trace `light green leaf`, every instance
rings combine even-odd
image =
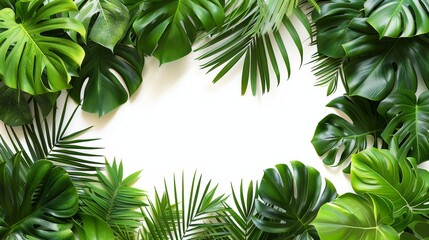
[[[357,193],[369,193],[384,197],[393,203],[393,215],[395,218],[405,216],[410,216],[410,214],[429,214],[429,182],[426,182],[424,178],[420,176],[419,170],[413,161],[402,158],[396,159],[388,150],[370,149],[361,152],[353,156],[352,161],[351,176],[351,180],[353,188]]]
[[[158,58],[161,64],[173,61],[185,56],[190,53],[198,31],[201,29],[208,31],[223,24],[224,18],[224,11],[223,7],[218,0],[146,0],[144,9],[141,13],[140,17],[135,21],[133,26],[138,36],[138,45],[147,55],[153,55]]]
[[[423,92],[418,99],[414,92],[402,90],[391,95],[381,102],[378,111],[390,121],[381,135],[386,142],[390,142],[394,136],[397,140],[399,145],[398,153],[401,159],[407,156],[410,156],[416,159],[418,163],[424,162],[429,159],[429,141],[428,137],[429,129],[429,91]]]
[[[72,82],[73,88],[69,90],[70,95],[76,102],[80,102],[83,97],[82,109],[87,112],[96,113],[101,116],[108,113],[127,101],[130,96],[134,94],[142,82],[142,71],[144,63],[144,59],[140,57],[136,49],[130,46],[124,44],[120,44],[116,46],[113,52],[95,43],[92,42],[85,46],[86,55],[79,73],[79,77],[73,77]],[[83,96],[80,95],[83,91]]]
[[[20,1],[16,3],[16,8],[17,14],[11,9],[7,8],[0,10],[0,72],[4,82],[8,87],[15,88],[33,95],[57,91],[70,88],[69,82],[72,75],[80,65],[84,57],[84,51],[79,45],[70,40],[56,36],[48,36],[47,32],[71,30],[85,37],[85,29],[81,23],[71,18],[61,17],[51,18],[51,16],[58,14],[76,10],[76,7],[72,0],[55,0],[47,2],[44,6],[44,0],[35,0],[33,1]],[[23,57],[27,61],[20,61]]]
[[[418,35],[424,34],[429,32],[429,1],[425,0],[369,0],[365,2],[365,12],[368,17],[368,23],[372,25],[376,29],[380,36],[380,38],[385,37],[390,37],[394,38],[401,37],[412,37]]]
[[[0,207],[3,213],[3,218],[0,222],[0,238],[5,239],[23,239],[26,234],[37,238],[46,239],[69,239],[74,236],[71,230],[72,224],[67,222],[71,217],[75,215],[78,209],[78,197],[76,189],[66,171],[59,167],[54,167],[50,161],[40,160],[34,163],[29,170],[25,177],[21,177],[21,159],[20,155],[16,155],[11,160],[0,164]]]
[[[372,195],[368,195],[362,196],[348,193],[339,197],[334,201],[326,204],[322,206],[313,224],[316,228],[321,240],[355,239],[382,240],[399,240],[398,233],[389,225],[393,223],[392,209],[392,205],[388,200]]]
[[[107,223],[96,216],[84,214],[79,214],[79,215],[81,219],[81,223],[76,223],[75,226],[76,226],[78,235],[80,240],[102,240],[115,239],[115,237],[112,230],[108,224]]]
[[[318,171],[297,161],[291,162],[291,169],[285,164],[276,165],[276,169],[266,169],[259,188],[259,197],[256,203],[256,210],[261,217],[254,217],[253,220],[257,227],[263,231],[272,233],[283,234],[284,239],[318,239],[317,233],[311,223],[313,221],[322,205],[335,199],[337,195],[335,188],[330,181],[323,179]]]
[[[77,13],[71,13],[70,17],[82,22],[86,29],[91,40],[113,51],[115,46],[124,36],[128,28],[130,17],[128,9],[121,0],[76,0],[75,2],[79,10]]]

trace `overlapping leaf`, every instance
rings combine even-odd
[[[16,3],[16,14],[11,8],[5,8],[0,11],[0,73],[4,82],[8,87],[15,88],[33,95],[62,90],[71,87],[69,83],[71,76],[81,64],[85,54],[82,48],[76,43],[70,40],[56,36],[45,35],[48,32],[59,31],[63,31],[67,30],[76,32],[85,37],[85,29],[81,23],[71,18],[61,17],[51,18],[51,16],[58,14],[78,10],[72,0],[55,0],[47,2],[43,0],[35,0],[33,1],[20,1]],[[24,57],[27,61],[21,61]]]
[[[418,35],[424,34],[429,32],[429,1],[425,0],[421,0],[417,1],[413,0],[369,0],[365,2],[365,11],[368,18],[368,22],[379,33],[380,37],[390,37],[394,38],[399,37],[412,37]]]
[[[367,195],[363,196],[347,193],[337,198],[336,200],[321,207],[319,213],[313,223],[316,228],[321,240],[356,239],[398,240],[399,240],[398,233],[389,225],[393,223],[392,208],[392,204],[384,198],[373,195]]]
[[[330,102],[327,106],[335,108],[341,111],[349,117],[351,122],[338,115],[330,114],[320,121],[315,131],[312,141],[314,147],[319,156],[323,156],[324,164],[337,166],[346,162],[353,154],[363,150],[370,146],[377,146],[377,142],[381,140],[381,133],[387,124],[383,117],[377,113],[378,103],[356,96],[352,97],[346,96],[341,96]],[[368,139],[369,135],[373,139]]]
[[[91,42],[85,48],[86,56],[78,76],[72,79],[73,88],[69,91],[71,96],[76,102],[80,102],[83,97],[82,109],[87,112],[96,113],[101,116],[111,111],[127,101],[130,96],[135,93],[142,82],[142,72],[144,61],[140,56],[136,49],[125,44],[120,44],[116,46],[113,52],[95,43]]]
[[[417,161],[419,163],[426,161],[429,159],[429,106],[429,91],[424,92],[417,98],[414,92],[408,91],[400,91],[393,94],[381,102],[379,108],[379,112],[385,116],[389,121],[388,126],[383,130],[382,137],[389,143],[394,136],[397,140],[399,145],[399,154],[401,158],[408,156],[414,157]]]
[[[69,239],[73,237],[71,229],[72,225],[68,221],[71,217],[75,215],[78,209],[78,197],[77,192],[70,178],[64,169],[58,167],[54,167],[51,162],[44,160],[38,161],[31,166],[24,180],[21,176],[21,159],[20,155],[16,155],[13,159],[0,164],[0,207],[4,216],[0,222],[0,237],[3,239],[26,239],[26,236],[31,236],[40,239]]]
[[[130,16],[127,8],[121,0],[74,0],[79,10],[77,13],[70,14],[71,17],[83,23],[88,33],[89,39],[113,51],[115,46],[124,36],[129,26]]]
[[[266,169],[259,188],[259,198],[256,203],[256,209],[261,218],[253,218],[257,227],[266,232],[283,234],[284,239],[318,239],[317,233],[311,223],[313,221],[322,205],[335,199],[337,195],[335,188],[328,180],[323,179],[318,171],[297,161],[293,161],[290,168],[286,165],[282,164],[276,165],[276,169]]]
[[[139,18],[134,23],[134,28],[139,38],[138,43],[139,47],[148,55],[154,55],[162,63],[170,62],[178,59],[190,53],[198,31],[202,29],[209,31],[215,27],[223,24],[224,17],[224,11],[223,7],[218,0],[147,0]]]

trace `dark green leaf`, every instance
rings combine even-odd
[[[74,225],[76,226],[78,235],[80,240],[102,240],[115,239],[112,229],[110,227],[107,223],[96,216],[89,215],[85,214],[79,214],[80,217],[82,222]]]
[[[32,165],[24,179],[20,176],[21,160],[20,155],[17,155],[9,161],[0,164],[0,207],[3,213],[3,218],[0,222],[0,238],[5,239],[24,239],[27,234],[36,238],[47,239],[69,239],[74,236],[71,230],[72,224],[68,223],[69,218],[75,215],[78,209],[78,197],[77,192],[70,178],[63,168],[54,167],[50,161],[40,160]]]
[[[382,116],[377,113],[378,103],[356,96],[352,97],[346,96],[336,98],[326,106],[335,108],[341,111],[349,117],[351,122],[338,115],[330,114],[320,121],[313,136],[312,143],[319,156],[325,155],[323,160],[325,164],[337,166],[343,164],[350,158],[352,154],[356,153],[365,149],[369,146],[377,146],[377,142],[381,139],[381,133],[386,126],[386,122]],[[371,136],[373,139],[369,140],[367,136]],[[339,157],[337,162],[337,157]]]
[[[74,77],[72,80],[73,87],[70,91],[70,95],[76,102],[80,102],[82,98],[82,88],[84,88],[82,108],[86,112],[96,113],[101,116],[113,110],[126,102],[131,95],[134,94],[142,82],[142,71],[144,63],[144,59],[140,57],[136,49],[124,44],[120,44],[115,47],[114,52],[95,43],[90,42],[85,48],[86,56],[83,62],[82,67],[79,73],[79,77]],[[116,72],[119,76],[115,75]]]
[[[24,93],[18,90],[10,88],[4,85],[0,87],[0,110],[1,108],[0,116],[0,120],[6,124],[12,126],[21,125],[29,123],[32,121],[32,115],[27,101],[24,96]]]
[[[266,169],[259,188],[259,198],[256,203],[256,211],[262,216],[259,218],[254,217],[254,222],[258,228],[266,232],[283,234],[284,239],[318,239],[317,233],[311,223],[313,221],[322,205],[335,199],[337,195],[335,188],[328,180],[322,178],[320,174],[316,169],[306,166],[296,160],[291,163],[291,169],[286,165],[282,164],[276,165],[276,169]]]

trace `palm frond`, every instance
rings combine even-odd
[[[142,219],[142,215],[139,211],[141,207],[145,205],[143,199],[146,195],[142,190],[132,187],[139,177],[140,171],[134,173],[123,179],[123,167],[122,162],[118,165],[115,160],[111,166],[106,160],[106,167],[107,175],[97,170],[99,183],[87,183],[84,192],[81,196],[81,205],[80,209],[84,213],[92,216],[96,216],[109,224],[115,235],[119,239],[132,239],[137,232],[136,230],[140,225]]]
[[[315,53],[312,57],[312,61],[308,64],[315,64],[312,68],[312,73],[316,76],[317,80],[315,86],[327,86],[327,95],[330,95],[336,91],[338,84],[338,80],[341,80],[343,83],[344,88],[347,86],[344,82],[343,66],[346,61],[346,58],[332,58],[324,55],[320,53]]]
[[[102,148],[91,146],[97,139],[93,138],[82,138],[81,135],[88,131],[91,127],[70,133],[68,132],[69,128],[79,106],[78,105],[70,115],[67,114],[67,106],[68,98],[66,98],[64,103],[62,113],[58,114],[56,107],[54,107],[51,117],[43,118],[36,105],[34,109],[34,121],[33,123],[22,126],[23,138],[18,134],[16,128],[12,127],[6,127],[8,137],[11,143],[10,147],[5,144],[2,148],[9,148],[9,151],[21,152],[25,163],[29,166],[34,162],[41,159],[46,159],[51,161],[57,166],[63,167],[70,175],[72,179],[77,186],[81,186],[84,181],[93,181],[97,168],[102,167],[101,156],[95,152]]]
[[[175,176],[173,182],[173,190],[170,191],[165,180],[164,193],[161,195],[156,192],[154,201],[149,201],[149,206],[144,209],[145,220],[141,237],[145,239],[163,240],[168,239],[174,240],[185,239],[223,239],[229,232],[221,231],[217,231],[224,228],[226,224],[219,220],[218,216],[223,215],[225,211],[224,203],[226,198],[224,195],[216,195],[217,186],[211,187],[210,181],[204,186],[202,183],[202,176],[197,177],[196,172],[192,179],[190,191],[185,190],[185,182],[184,174],[182,174],[181,185],[178,186]],[[185,192],[189,192],[189,196],[185,197]]]
[[[212,38],[209,42],[201,46],[198,50],[206,49],[206,52],[197,59],[206,61],[201,68],[208,68],[209,72],[216,69],[220,69],[212,82],[217,82],[239,62],[243,61],[242,76],[242,86],[241,93],[244,94],[250,84],[253,96],[257,93],[258,79],[262,93],[269,92],[271,83],[270,72],[274,72],[278,85],[281,81],[280,70],[275,51],[278,50],[290,76],[290,62],[283,35],[275,23],[269,23],[280,21],[283,28],[288,32],[300,54],[302,63],[303,48],[301,39],[290,18],[295,16],[310,34],[312,33],[311,26],[307,17],[303,10],[298,7],[286,7],[285,11],[286,15],[272,11],[278,8],[276,1],[271,1],[267,4],[265,1],[255,0],[243,0],[239,1],[228,1],[226,8],[227,15],[224,25],[216,30],[216,32],[211,32]],[[284,4],[288,5],[286,0],[278,4]],[[268,23],[264,23],[266,18],[269,18]],[[296,6],[293,2],[291,6]]]

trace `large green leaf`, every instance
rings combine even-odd
[[[413,91],[400,91],[393,94],[381,102],[379,108],[379,112],[385,116],[390,121],[382,133],[383,139],[389,143],[394,136],[398,140],[399,146],[398,153],[403,158],[408,156],[414,157],[419,163],[429,160],[429,154],[429,91],[422,93],[418,99]]]
[[[409,214],[429,214],[429,183],[420,175],[419,170],[413,162],[404,158],[397,159],[387,150],[370,149],[361,152],[353,156],[352,161],[351,176],[351,180],[353,188],[357,193],[369,193],[384,197],[393,203],[393,217],[412,216]]]
[[[254,217],[254,222],[258,228],[266,232],[283,234],[283,239],[318,239],[317,233],[311,223],[313,221],[322,205],[335,199],[337,195],[335,188],[330,181],[323,179],[318,171],[297,161],[293,161],[290,168],[284,164],[276,165],[276,169],[266,169],[259,188],[259,197],[256,203],[256,210],[261,216],[260,218]]]
[[[82,22],[86,29],[91,40],[113,51],[115,46],[124,36],[128,28],[130,17],[128,9],[121,0],[74,0],[79,9],[79,12],[70,14],[71,17]]]
[[[368,23],[372,25],[377,31],[381,37],[390,37],[394,38],[399,37],[411,37],[417,35],[424,34],[429,32],[429,1],[425,0],[369,0],[365,2],[365,12],[368,17]]]
[[[341,111],[349,117],[351,122],[340,116],[334,114],[330,114],[320,121],[315,131],[312,141],[314,147],[319,156],[323,156],[324,164],[337,166],[344,163],[355,153],[363,150],[370,146],[377,146],[378,140],[381,140],[381,133],[386,126],[386,122],[382,116],[377,113],[378,103],[356,96],[351,97],[347,96],[341,96],[331,101],[327,106],[335,108]],[[369,140],[367,136],[371,136],[373,139]],[[339,155],[338,162],[336,160]]]
[[[230,234],[225,228],[227,225],[218,219],[226,213],[224,205],[226,199],[224,195],[216,195],[217,186],[211,188],[211,181],[204,185],[202,182],[202,175],[198,179],[195,172],[189,189],[185,184],[184,173],[180,182],[178,186],[175,176],[172,183],[172,189],[167,188],[167,182],[165,181],[165,192],[160,196],[156,190],[154,201],[149,201],[150,206],[144,209],[145,220],[142,233],[143,239],[160,240],[168,239],[173,240],[196,239],[223,239]]]
[[[11,8],[0,9],[0,73],[5,84],[11,88],[15,88],[33,95],[57,91],[71,87],[69,83],[71,76],[81,64],[85,54],[82,48],[73,41],[50,34],[51,32],[68,30],[76,32],[85,37],[85,29],[79,21],[70,18],[62,17],[51,18],[57,14],[78,10],[72,0],[55,0],[46,2],[43,0],[33,0],[31,1],[20,1],[16,3],[16,14]],[[24,57],[27,61],[21,61]]]
[[[410,232],[406,232],[404,231],[401,235],[401,240],[425,240],[429,239],[429,222],[427,221],[417,221],[412,223],[411,223],[409,227],[411,231]]]
[[[380,240],[395,240],[399,239],[397,232],[389,225],[393,223],[392,210],[392,204],[387,200],[374,195],[368,195],[362,196],[348,193],[337,198],[336,200],[321,207],[318,215],[313,224],[316,228],[321,240],[355,239]]]
[[[74,236],[71,230],[72,225],[68,221],[71,217],[75,215],[78,209],[78,197],[77,192],[70,178],[63,168],[54,167],[50,161],[42,160],[38,161],[32,165],[24,179],[20,176],[21,160],[20,155],[17,155],[9,161],[0,164],[0,207],[3,213],[3,218],[0,222],[0,239],[25,239],[27,235],[42,239],[70,239]]]
[[[118,166],[115,160],[112,165],[106,162],[106,167],[107,175],[103,174],[102,172],[98,171],[99,184],[87,183],[87,186],[80,198],[81,202],[80,210],[86,214],[97,217],[107,222],[116,235],[119,235],[124,232],[130,233],[132,235],[139,226],[143,217],[140,212],[140,208],[144,206],[143,198],[145,195],[142,190],[132,187],[139,177],[140,171],[132,174],[125,178],[123,178],[123,167],[121,162]]]
[[[108,224],[104,221],[96,216],[84,214],[79,214],[81,221],[80,223],[76,223],[75,226],[80,240],[102,240],[115,239],[115,237],[112,230]]]
[[[265,25],[263,20],[266,16],[267,3],[265,1],[251,0],[244,0],[240,1],[228,1],[226,8],[228,13],[224,25],[211,33],[212,37],[209,42],[200,47],[199,50],[207,48],[207,52],[201,55],[198,59],[207,61],[201,67],[208,68],[209,72],[219,68],[220,70],[212,82],[217,82],[235,66],[243,60],[242,75],[241,93],[245,94],[249,85],[253,95],[256,95],[257,87],[259,84],[263,93],[268,92],[272,81],[271,72],[274,72],[278,85],[281,79],[280,68],[277,58],[276,51],[277,51],[287,69],[288,77],[290,76],[290,70],[291,66],[283,34],[279,30],[285,29],[291,38],[298,50],[302,60],[303,49],[301,39],[293,23],[289,18],[296,17],[305,28],[310,35],[311,33],[311,27],[305,13],[299,8],[290,7],[291,15],[287,16],[277,12],[273,12],[273,17],[281,20],[282,29],[277,26],[269,30],[264,30]],[[273,1],[270,1],[271,4],[277,4]]]
[[[359,24],[360,18],[363,17],[363,13],[362,9],[365,2],[364,0],[353,0],[349,1],[339,0],[334,0],[322,4],[320,13],[313,11],[313,15],[312,17],[317,29],[317,42],[318,52],[333,58],[340,58],[345,57],[345,53],[342,44],[346,43],[360,36],[362,34],[354,30],[354,25]]]
[[[196,38],[198,30],[203,29],[207,31],[223,24],[224,18],[224,11],[222,6],[218,0],[145,0],[145,7],[140,16],[134,23],[134,28],[139,38],[138,44],[144,51],[147,55],[153,55],[158,58],[161,64],[179,59],[191,52],[193,44]]]
[[[343,45],[348,57],[354,57],[344,68],[345,81],[347,82],[349,94],[362,96],[372,100],[382,100],[390,93],[399,89],[408,89],[416,92],[419,73],[422,76],[429,76],[429,50],[427,46],[429,42],[426,36],[410,38],[392,39],[390,38],[378,39],[378,35],[369,34],[362,36]]]
[[[128,100],[129,96],[135,93],[142,82],[142,71],[144,63],[144,59],[140,57],[136,49],[130,46],[124,44],[120,44],[116,46],[113,52],[95,43],[91,42],[85,48],[86,56],[83,62],[82,67],[79,73],[79,77],[74,77],[72,80],[73,89],[69,90],[71,96],[76,102],[80,102],[82,98],[81,94],[83,91],[83,98],[82,109],[87,112],[96,113],[101,116],[113,110]]]

